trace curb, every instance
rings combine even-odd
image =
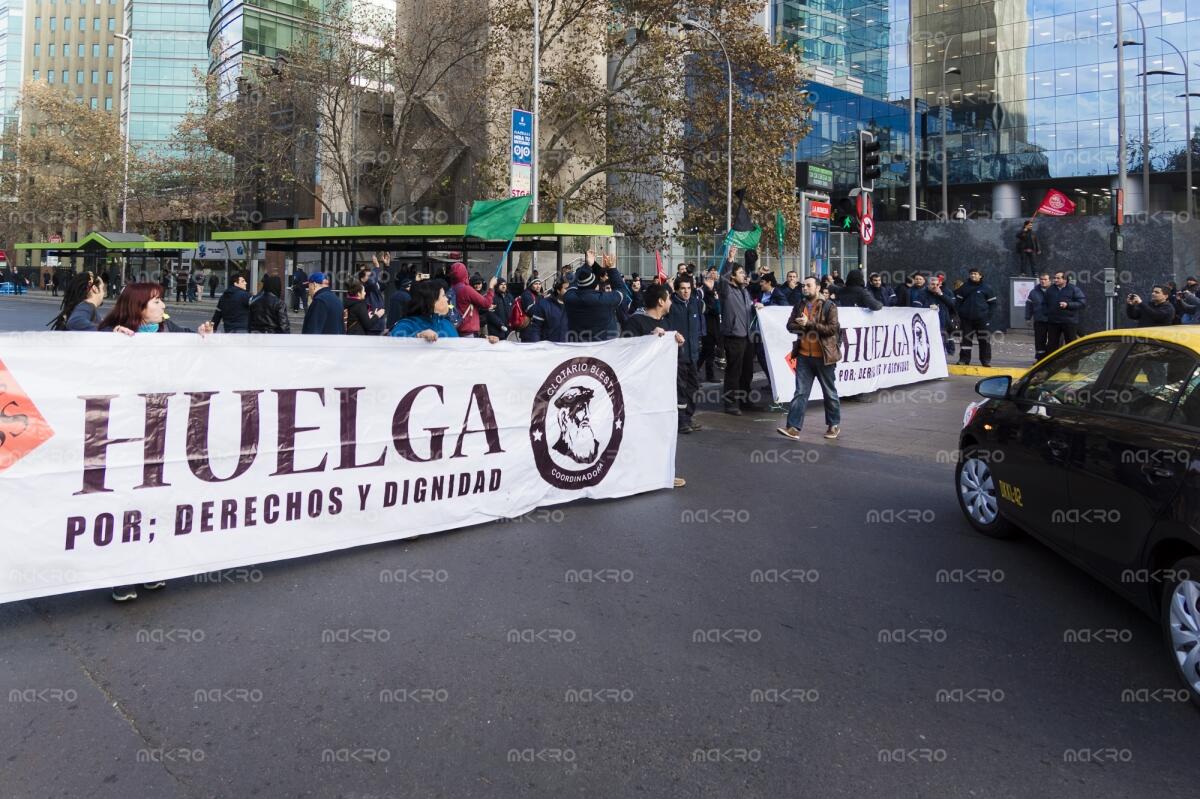
[[[949,375],[988,377],[1007,375],[1016,379],[1021,377],[1029,370],[1024,367],[990,367],[959,365],[948,365]]]

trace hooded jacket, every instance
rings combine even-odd
[[[871,310],[880,310],[883,306],[882,302],[876,299],[866,288],[862,269],[853,269],[847,274],[845,285],[836,290],[836,302],[839,307],[856,307],[867,308]]]
[[[730,273],[722,274],[718,282],[718,294],[721,310],[720,332],[723,336],[736,337],[748,337],[755,314],[754,307],[748,288],[734,286],[730,280]]]
[[[457,309],[463,320],[458,329],[459,335],[477,334],[480,330],[480,315],[488,310],[494,303],[494,293],[489,289],[486,294],[481,294],[469,285],[466,266],[459,261],[451,265],[450,274],[450,288],[454,291]]]

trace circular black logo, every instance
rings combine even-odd
[[[914,314],[911,325],[912,333],[912,349],[915,367],[920,374],[924,374],[928,371],[931,361],[931,342],[928,328],[920,314]]]
[[[542,384],[534,398],[530,435],[536,465],[541,476],[551,485],[565,489],[579,489],[599,484],[613,464],[621,443],[625,421],[623,395],[615,372],[605,362],[589,357],[578,357],[561,363]]]

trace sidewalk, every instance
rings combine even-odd
[[[1031,330],[1019,329],[993,332],[992,343],[992,360],[989,368],[980,367],[978,345],[972,350],[972,366],[958,366],[959,349],[954,355],[947,358],[950,374],[984,377],[1007,375],[1015,378],[1023,375],[1034,362],[1033,334]]]

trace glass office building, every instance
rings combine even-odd
[[[1107,213],[1118,167],[1116,11],[1113,4],[1100,5],[1094,0],[890,0],[885,99],[902,108],[901,128],[890,127],[894,138],[906,137],[910,74],[919,109],[917,125],[919,206],[941,211],[942,125],[946,124],[945,149],[951,211],[958,206],[1013,217],[1031,214],[1049,187],[1069,192],[1086,213]],[[1123,6],[1126,143],[1128,173],[1126,208],[1135,212],[1147,207],[1141,186],[1143,162],[1152,170],[1149,210],[1184,209],[1184,161],[1188,145],[1198,154],[1195,130],[1187,131],[1185,95],[1197,85],[1185,86],[1183,73],[1200,61],[1200,0],[1147,0]],[[837,161],[847,142],[824,134],[841,135],[876,124],[884,117],[875,106],[857,100],[855,105],[822,84],[817,73],[814,135],[801,143],[799,158],[818,162]],[[902,177],[884,189],[885,198],[897,206],[907,202],[908,167],[904,147],[892,147],[892,157],[903,159]],[[1175,73],[1141,79],[1143,49],[1147,69]],[[864,82],[862,100],[874,99]]]
[[[129,0],[124,7],[126,32],[132,32],[134,43],[132,80],[130,80],[128,51],[122,54],[121,92],[123,113],[122,125],[129,124],[133,146],[167,152],[175,131],[183,118],[203,96],[199,77],[205,74],[208,66],[207,35],[209,24],[206,0]],[[107,73],[104,80],[111,80],[111,73]]]
[[[310,30],[323,8],[323,0],[211,0],[208,46],[213,58],[208,69],[219,78],[222,92],[227,94],[235,89],[236,78],[242,74],[244,57],[272,60],[286,53],[306,30]]]
[[[888,51],[890,23],[887,0],[771,0],[769,7],[769,27],[776,42],[785,43],[798,51],[804,62],[815,70],[815,79],[825,84],[854,91],[876,99],[887,99]]]

